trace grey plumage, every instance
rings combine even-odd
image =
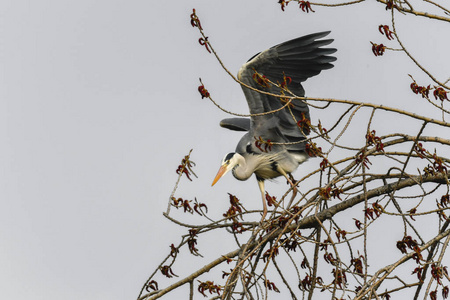
[[[233,175],[240,180],[245,180],[254,173],[257,177],[263,198],[265,213],[264,188],[263,180],[283,175],[290,181],[287,175],[295,170],[299,164],[305,161],[308,157],[305,151],[305,144],[301,141],[306,139],[307,132],[303,132],[296,123],[303,118],[310,119],[308,105],[300,99],[294,99],[289,106],[277,112],[257,116],[253,116],[249,119],[241,118],[230,118],[222,120],[220,125],[228,129],[247,132],[241,139],[236,148],[236,152],[228,155],[224,160],[221,168],[213,183],[231,169],[233,169]],[[258,83],[254,76],[263,76],[274,83],[288,83],[287,87],[294,95],[302,97],[306,94],[301,83],[325,70],[334,67],[331,63],[337,59],[329,55],[337,51],[332,48],[320,48],[331,43],[332,39],[320,39],[328,35],[329,31],[312,34],[291,40],[272,47],[255,55],[241,67],[238,73],[238,79],[247,85],[257,90],[279,95],[282,90],[274,84]],[[260,114],[279,109],[286,104],[282,99],[255,91],[246,87],[242,86],[248,105],[250,114]],[[282,145],[273,145],[270,151],[261,150],[256,143],[259,138],[263,140],[278,143],[295,143]]]
[[[250,119],[246,118],[226,118],[228,119],[224,119],[220,122],[220,126],[231,130],[240,131],[249,131],[250,129]]]

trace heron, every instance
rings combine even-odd
[[[235,178],[239,180],[246,180],[255,174],[262,197],[263,205],[262,223],[267,213],[264,181],[281,176],[285,177],[291,186],[295,188],[294,184],[288,175],[295,171],[299,165],[306,161],[309,157],[305,150],[306,140],[309,130],[302,129],[298,122],[310,118],[308,105],[302,100],[295,99],[288,103],[286,98],[273,96],[266,93],[279,95],[289,93],[296,96],[302,97],[306,94],[301,83],[325,70],[333,67],[332,63],[337,58],[329,55],[337,51],[335,48],[321,48],[332,43],[333,39],[320,39],[331,33],[329,31],[311,34],[281,43],[255,55],[242,65],[238,73],[238,79],[246,85],[241,85],[250,111],[251,118],[228,118],[221,121],[219,126],[236,131],[247,131],[238,143],[235,152],[226,154],[222,161],[219,171],[213,181],[212,186],[216,184],[219,179],[231,170]]]

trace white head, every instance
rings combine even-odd
[[[216,176],[213,181],[212,186],[224,175],[235,167],[239,165],[239,163],[243,158],[240,154],[236,153],[229,153],[223,158],[221,166]]]

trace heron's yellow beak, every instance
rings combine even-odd
[[[220,168],[217,174],[212,183],[212,186],[214,186],[219,179],[228,171],[227,166],[228,166],[227,164],[223,164]]]

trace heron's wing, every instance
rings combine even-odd
[[[249,131],[250,129],[250,119],[248,118],[226,118],[228,119],[224,119],[220,122],[220,126],[231,130],[238,131]]]
[[[280,95],[281,89],[273,84],[264,82],[264,77],[275,83],[286,83],[289,90],[297,96],[304,96],[305,92],[300,83],[318,74],[323,70],[333,68],[331,63],[337,59],[329,55],[337,51],[332,48],[320,48],[331,43],[333,39],[318,40],[331,32],[322,32],[308,35],[279,44],[256,55],[241,67],[237,77],[244,83],[258,90]],[[293,100],[288,109],[286,108],[276,113],[251,118],[251,131],[254,136],[279,142],[295,142],[305,138],[296,123],[304,117],[309,119],[309,108],[302,100]],[[282,107],[286,103],[279,98],[260,93],[242,86],[251,114],[258,114],[275,110]],[[290,150],[304,150],[304,145],[298,144],[287,147]]]

